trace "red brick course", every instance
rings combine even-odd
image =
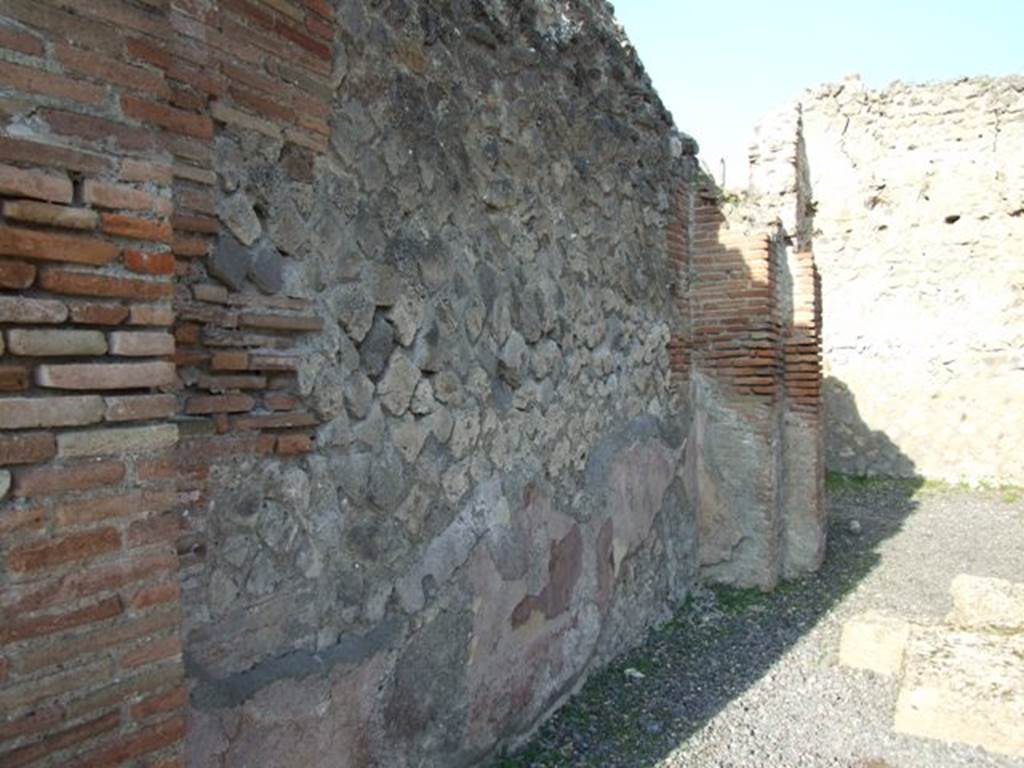
[[[189,532],[178,493],[186,489],[201,501],[210,463],[245,456],[292,458],[313,449],[315,422],[298,393],[295,339],[322,326],[305,301],[213,286],[203,272],[219,227],[212,143],[215,132],[262,131],[299,146],[308,166],[327,145],[334,15],[328,2],[222,0],[201,13],[187,3],[116,0],[77,4],[8,0],[0,8],[0,46],[18,54],[0,63],[1,79],[34,107],[34,135],[0,136],[0,335],[9,358],[0,363],[0,392],[10,399],[8,427],[0,432],[0,465],[10,468],[11,486],[0,507],[0,765],[49,760],[64,765],[179,764],[187,698],[181,656],[178,545]],[[153,436],[160,445],[175,433],[160,430],[186,416],[181,429],[193,425],[177,446],[138,457],[130,453],[83,458],[89,452],[109,454],[116,435]],[[11,408],[53,398],[87,398],[87,414],[39,419],[36,411],[15,416]]]

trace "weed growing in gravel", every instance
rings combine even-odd
[[[825,482],[826,490],[839,495],[847,493],[882,491],[903,492],[909,497],[919,494],[948,491],[950,487],[941,481],[929,480],[922,477],[901,478],[882,476],[848,475],[835,472],[827,472]]]
[[[720,586],[713,588],[718,606],[725,612],[732,613],[740,613],[746,611],[755,606],[763,605],[768,599],[768,594],[756,588],[740,588]]]
[[[947,493],[955,490],[998,494],[1001,500],[1006,503],[1012,504],[1024,499],[1024,487],[1011,484],[1006,484],[983,481],[973,484],[965,482],[951,483],[940,480],[923,480],[918,493]]]

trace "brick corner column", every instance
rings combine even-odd
[[[820,278],[811,251],[793,253],[790,262],[792,281],[792,321],[787,327],[784,340],[785,366],[784,370],[785,400],[783,419],[783,474],[784,478],[783,515],[785,528],[784,575],[790,576],[817,569],[824,558],[827,521],[824,494],[824,449],[822,399],[822,341],[821,332],[822,310]]]

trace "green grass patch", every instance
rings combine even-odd
[[[718,605],[723,611],[730,613],[739,613],[749,610],[754,607],[762,605],[770,599],[771,594],[756,588],[740,588],[725,586],[717,586],[712,588],[715,594]]]
[[[962,481],[958,482],[950,482],[939,480],[923,479],[917,493],[925,494],[930,493],[945,493],[953,491],[980,492],[998,495],[1001,500],[1006,503],[1015,503],[1024,499],[1024,487],[996,482],[984,481],[973,484]]]
[[[825,486],[827,491],[832,492],[868,491],[881,488],[902,489],[912,495],[920,492],[948,490],[949,486],[939,481],[933,481],[918,477],[903,478],[887,476],[849,475],[830,471],[826,473]]]

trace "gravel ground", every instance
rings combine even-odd
[[[689,767],[846,766],[861,768],[936,768],[948,766],[1024,766],[1022,761],[990,754],[977,748],[894,734],[891,727],[898,681],[836,665],[841,624],[852,615],[874,608],[921,622],[939,621],[952,608],[947,588],[958,572],[1024,581],[1024,492],[1009,490],[976,491],[898,481],[841,481],[829,483],[831,524],[828,558],[818,574],[786,584],[772,594],[726,589],[706,590],[694,596],[670,623],[652,633],[646,643],[596,675],[518,754],[495,761],[499,768],[536,768],[555,766]]]

